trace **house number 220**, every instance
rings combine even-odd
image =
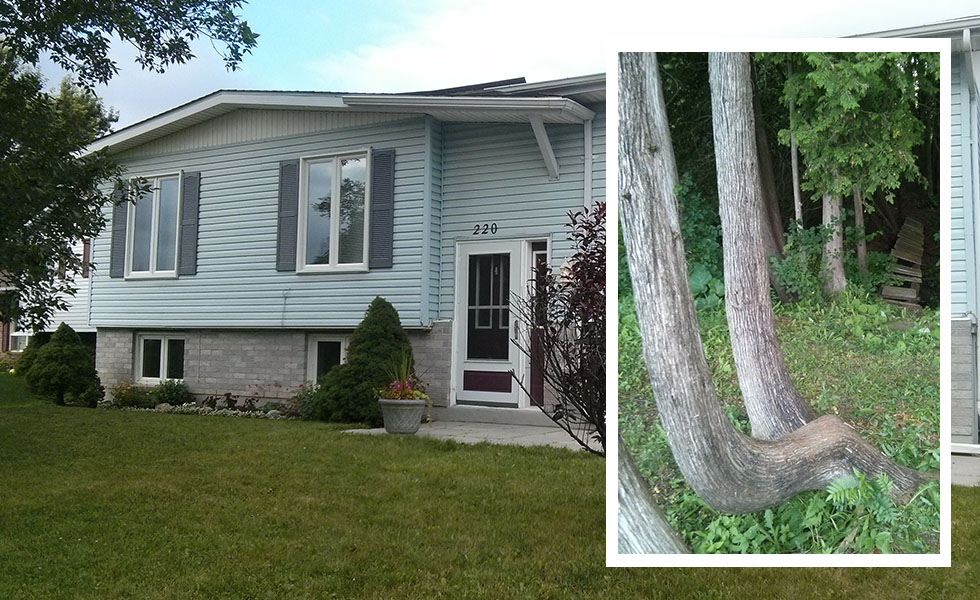
[[[496,234],[498,229],[496,223],[484,223],[474,225],[474,229],[472,235],[479,235]]]

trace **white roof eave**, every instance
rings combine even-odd
[[[595,112],[568,98],[554,97],[532,98],[494,97],[450,97],[430,96],[374,95],[363,95],[346,95],[341,98],[350,107],[388,110],[400,112],[414,112],[428,114],[433,116],[470,113],[474,116],[484,117],[498,115],[507,117],[538,115],[546,122],[581,123],[594,118]]]
[[[361,94],[338,95],[329,93],[225,91],[219,91],[102,137],[87,148],[85,154],[108,148],[123,150],[152,140],[236,109],[251,108],[310,110],[362,110],[428,114],[442,120],[519,121],[529,122],[530,116],[538,116],[546,123],[582,123],[595,117],[594,112],[570,99],[558,97],[532,98],[492,97],[456,97]]]

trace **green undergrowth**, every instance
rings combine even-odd
[[[619,373],[620,429],[642,472],[650,478],[656,496],[672,522],[696,552],[798,553],[849,552],[938,552],[939,492],[936,483],[924,485],[909,504],[896,507],[888,497],[891,482],[858,474],[838,481],[828,490],[805,493],[769,510],[746,515],[726,515],[710,509],[689,488],[678,471],[657,418],[641,349],[637,320],[630,298],[626,296],[619,310]],[[857,428],[862,437],[899,463],[924,472],[939,469],[939,312],[927,308],[915,314],[884,303],[872,295],[845,294],[832,304],[776,304],[774,308],[780,345],[794,383],[819,414],[836,414]],[[723,305],[698,312],[702,341],[718,396],[734,425],[744,432],[750,431],[737,382]]]

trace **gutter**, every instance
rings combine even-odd
[[[973,401],[971,405],[972,413],[973,443],[978,444],[978,429],[980,425],[977,419],[977,410],[978,390],[980,390],[980,370],[977,363],[978,347],[978,331],[976,313],[978,301],[980,301],[980,278],[977,273],[977,248],[976,233],[980,224],[976,208],[980,203],[980,151],[977,138],[977,109],[980,104],[980,96],[977,85],[977,67],[972,40],[972,31],[965,27],[962,31],[963,52],[968,86],[968,101],[966,120],[969,142],[969,157],[971,173],[971,216],[972,226],[965,241],[969,246],[973,261],[974,274],[973,295],[973,304],[970,308],[971,336],[971,363],[973,370]]]

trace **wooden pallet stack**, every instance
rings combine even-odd
[[[921,308],[917,301],[922,278],[921,266],[922,262],[924,236],[922,223],[911,217],[906,219],[901,229],[891,254],[895,259],[895,264],[891,271],[891,277],[904,283],[900,286],[884,285],[880,293],[886,302],[910,308]]]

